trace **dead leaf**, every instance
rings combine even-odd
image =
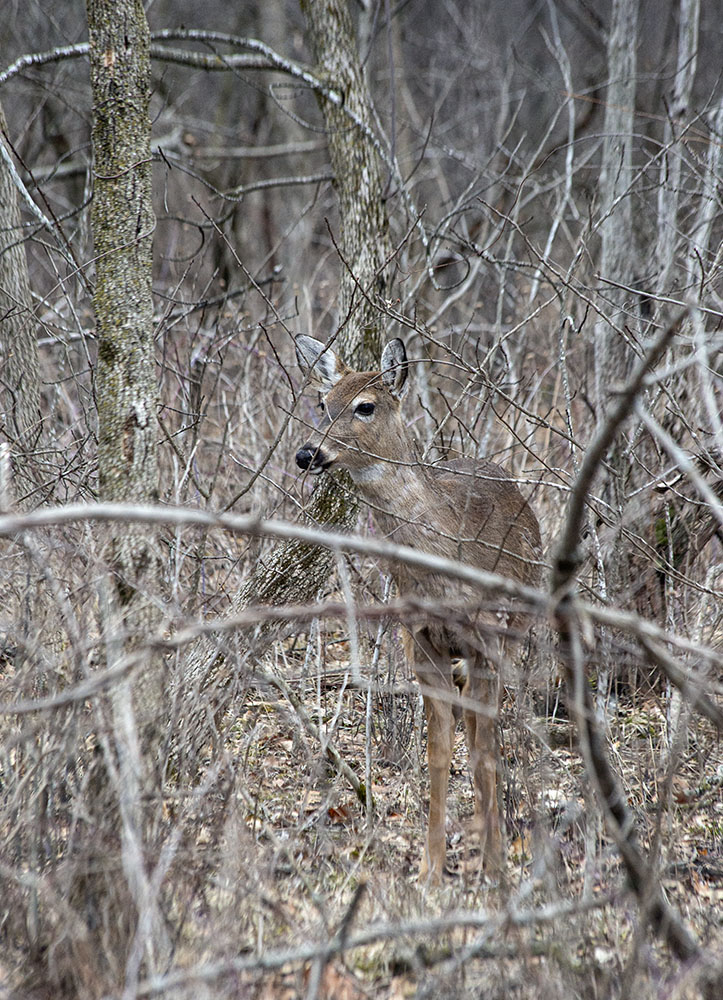
[[[347,805],[339,805],[337,806],[330,806],[327,811],[328,818],[332,823],[341,824],[345,824],[351,821],[351,812]]]

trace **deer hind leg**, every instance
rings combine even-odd
[[[444,870],[446,854],[446,805],[456,722],[453,712],[454,690],[449,653],[441,653],[433,647],[422,631],[413,636],[405,635],[405,645],[419,683],[422,688],[427,726],[427,752],[430,794],[427,834],[425,850],[420,866],[420,878],[436,884],[440,881]]]
[[[480,848],[480,866],[488,873],[500,873],[503,857],[503,850],[497,787],[499,753],[497,731],[497,722],[499,710],[499,676],[485,655],[477,654],[468,664],[469,672],[463,695],[465,701],[464,716],[469,756],[474,792],[474,815],[473,826],[479,836]],[[469,706],[469,701],[478,704],[478,710]]]

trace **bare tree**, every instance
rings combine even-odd
[[[42,420],[40,404],[40,366],[37,345],[37,328],[31,299],[24,236],[18,204],[18,178],[8,143],[8,131],[4,113],[0,105],[0,244],[0,327],[2,342],[0,349],[4,362],[2,374],[3,424],[13,449],[16,479],[15,488],[17,499],[26,505],[37,501],[32,484],[37,478],[37,462],[33,455],[41,436]]]
[[[95,385],[98,413],[98,467],[100,496],[105,500],[146,502],[157,499],[156,432],[157,389],[154,358],[151,271],[154,216],[151,203],[149,30],[141,0],[88,0],[90,75],[93,100],[93,190],[92,223],[96,268],[94,303],[98,349]],[[74,902],[84,899],[86,933],[70,933],[57,948],[55,980],[59,989],[93,993],[102,982],[134,983],[143,969],[150,974],[166,961],[169,947],[156,891],[151,887],[146,854],[159,787],[156,728],[161,710],[160,663],[147,656],[140,670],[121,679],[111,691],[107,708],[97,705],[94,730],[99,752],[86,758],[87,813],[75,846],[75,867],[68,892]],[[99,587],[106,670],[122,662],[158,622],[158,559],[154,534],[136,526],[110,536],[106,555],[114,584]],[[121,861],[122,878],[113,873],[113,858]]]
[[[20,215],[5,227],[7,262],[23,240],[39,357],[43,487],[27,506],[55,494],[64,504],[0,516],[0,979],[15,996],[357,997],[501,995],[512,982],[521,997],[698,993],[715,980],[721,930],[710,917],[718,888],[721,692],[717,677],[723,628],[721,357],[721,100],[718,7],[709,0],[581,4],[563,0],[437,0],[240,4],[162,0],[141,4],[98,2],[89,43],[80,0],[8,5],[0,80]],[[551,593],[400,546],[377,529],[354,535],[355,511],[342,480],[310,487],[295,469],[294,450],[318,419],[292,356],[292,334],[310,333],[365,369],[392,323],[416,360],[408,430],[432,464],[474,457],[503,464],[539,518],[544,542],[560,538]],[[438,896],[412,875],[423,844],[425,726],[389,620],[453,628],[507,599],[525,602],[539,626],[523,638],[522,663],[504,662],[499,785],[510,857],[495,888],[480,880],[465,828],[474,803],[464,748],[454,747],[445,856],[457,876]],[[462,583],[472,608],[453,582],[434,602],[390,597],[386,572],[395,565]],[[552,606],[572,695],[564,695],[546,623]],[[597,716],[608,678],[619,677],[602,726]],[[680,692],[682,726],[674,733],[671,690]],[[589,822],[595,789],[605,824]],[[84,69],[92,58],[96,96]]]
[[[391,242],[384,196],[385,178],[381,142],[375,129],[371,101],[357,49],[347,0],[323,0],[309,3],[301,0],[318,76],[325,88],[318,98],[323,113],[339,211],[339,250],[342,260],[335,340],[351,361],[363,368],[372,368],[382,346],[384,330],[384,296],[388,294],[391,263]],[[327,553],[294,543],[277,549],[250,578],[240,601],[279,604],[313,599],[327,582],[331,564]],[[346,475],[342,476],[345,491],[329,476],[318,486],[307,512],[313,523],[352,527],[358,511]]]

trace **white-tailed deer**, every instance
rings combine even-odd
[[[309,336],[296,337],[298,364],[322,393],[323,425],[295,455],[298,467],[314,474],[335,466],[348,469],[361,497],[371,506],[377,525],[385,538],[534,585],[540,577],[541,547],[538,522],[527,502],[502,468],[488,461],[454,460],[432,467],[419,462],[401,414],[401,399],[407,386],[408,366],[404,343],[395,338],[383,350],[380,371],[354,372],[332,350]],[[404,644],[423,692],[427,725],[430,800],[426,849],[419,874],[438,882],[444,869],[446,849],[446,802],[456,720],[453,705],[459,699],[454,686],[452,659],[468,660],[462,700],[475,799],[474,825],[480,836],[480,863],[490,872],[498,871],[503,858],[497,793],[498,749],[496,725],[499,708],[499,659],[515,626],[515,614],[482,605],[479,591],[454,579],[398,564],[391,571],[400,593],[439,602],[441,609],[449,602],[463,600],[468,609],[462,621],[442,618],[405,628]]]

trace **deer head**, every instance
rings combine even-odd
[[[296,350],[299,366],[319,392],[323,418],[318,430],[296,453],[296,464],[304,470],[316,475],[334,466],[347,469],[354,480],[361,483],[379,475],[384,463],[400,461],[408,450],[406,430],[401,415],[401,401],[407,386],[408,367],[406,351],[401,340],[393,339],[383,349],[380,371],[356,372],[348,368],[333,349],[308,336],[297,336]]]

